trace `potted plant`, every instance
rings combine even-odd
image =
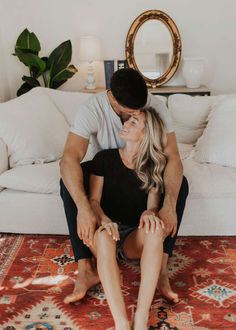
[[[45,87],[56,89],[63,84],[78,71],[74,65],[70,64],[72,53],[72,45],[70,40],[65,41],[55,48],[48,57],[40,57],[39,54],[41,47],[40,43],[37,37],[33,32],[29,32],[27,27],[19,36],[16,42],[14,56],[17,56],[21,62],[29,68],[29,76],[23,76],[22,79],[24,82],[18,90],[16,95],[19,96],[38,86],[41,86],[39,78],[42,76]]]

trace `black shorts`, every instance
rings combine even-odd
[[[125,255],[123,249],[123,245],[125,240],[129,234],[138,228],[137,226],[123,225],[125,224],[118,223],[118,229],[120,237],[120,239],[121,240],[117,241],[117,246],[116,255],[118,260],[121,261],[127,261],[128,259]]]

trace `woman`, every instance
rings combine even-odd
[[[158,209],[159,202],[163,187],[163,180],[162,175],[167,161],[163,151],[166,144],[166,134],[163,123],[153,108],[139,110],[136,115],[132,115],[124,124],[120,136],[125,142],[125,146],[120,149],[103,150],[94,157],[92,164],[92,174],[90,180],[90,203],[97,217],[99,226],[94,237],[94,243],[91,250],[97,259],[97,267],[99,276],[104,289],[109,306],[114,319],[116,330],[130,329],[123,298],[121,290],[120,275],[116,257],[132,259],[140,258],[141,274],[141,279],[134,321],[134,330],[147,330],[149,311],[157,285],[163,254],[163,225],[160,220],[155,214]],[[153,210],[152,215],[145,214],[145,210]]]

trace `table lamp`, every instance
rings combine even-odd
[[[80,36],[79,49],[79,60],[88,62],[88,67],[87,80],[86,89],[90,89],[91,90],[96,88],[95,83],[95,78],[94,74],[93,61],[97,61],[102,60],[102,53],[101,46],[99,38],[92,36],[82,36],[81,38]]]

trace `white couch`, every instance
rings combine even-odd
[[[57,91],[38,87],[18,98],[0,104],[0,232],[52,234],[64,234],[68,233],[62,202],[59,193],[59,160],[62,156],[65,140],[79,103],[83,103],[91,94]],[[179,235],[236,235],[236,157],[234,149],[236,142],[235,126],[236,122],[236,95],[224,95],[209,97],[193,97],[185,95],[171,95],[168,100],[168,106],[173,118],[180,152],[184,167],[184,173],[189,180],[190,190]],[[89,159],[94,143],[90,143],[85,159]]]

